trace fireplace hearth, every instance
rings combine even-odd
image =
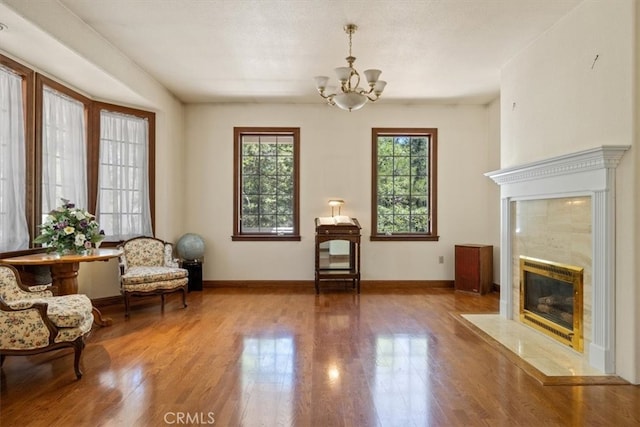
[[[583,352],[583,269],[577,267],[524,256],[520,256],[520,321],[546,334],[579,352]]]

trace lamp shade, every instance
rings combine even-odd
[[[325,89],[328,81],[330,79],[326,76],[317,76],[313,78],[315,79],[317,89]]]
[[[374,87],[374,91],[377,96],[379,96],[383,91],[386,86],[387,82],[385,81],[379,80],[375,83]]]
[[[368,69],[363,72],[367,81],[370,85],[374,85],[378,80],[381,73],[381,70],[373,69]]]
[[[367,101],[367,97],[358,93],[354,92],[348,92],[346,93],[341,93],[336,95],[333,99],[336,105],[342,109],[350,111],[359,109],[364,106]]]
[[[351,73],[352,69],[348,67],[337,67],[336,69],[335,67],[335,72],[338,79],[341,83],[346,83],[349,79],[351,77]]]

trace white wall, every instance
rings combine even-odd
[[[488,221],[487,226],[489,234],[494,239],[486,243],[494,245],[493,260],[493,283],[500,284],[500,201],[500,187],[487,177],[487,182],[491,182],[486,204]],[[488,157],[487,172],[500,169],[501,140],[501,128],[500,113],[501,109],[500,98],[498,97],[488,105],[488,141],[487,148]]]
[[[503,68],[501,86],[501,167],[503,168],[604,145],[637,145],[636,136],[638,95],[635,91],[637,74],[637,27],[640,23],[637,17],[637,0],[586,0]],[[632,148],[623,158],[617,169],[616,244],[616,322],[618,326],[616,340],[616,369],[619,374],[630,381],[640,382],[640,353],[639,349],[640,327],[638,320],[639,301],[637,281],[638,242],[637,233],[638,206],[636,200],[638,193],[638,157]]]
[[[636,0],[586,0],[529,47],[510,61],[502,70],[501,91],[502,140],[502,168],[603,145],[628,144],[632,142],[632,90],[633,16],[632,5]]]
[[[456,243],[493,243],[499,239],[486,205],[498,205],[499,194],[484,172],[498,168],[488,148],[489,106],[410,106],[375,104],[365,106],[363,110],[350,113],[322,104],[313,105],[266,105],[244,104],[190,105],[186,107],[186,178],[185,187],[187,206],[185,231],[201,234],[206,242],[204,280],[312,280],[314,275],[314,217],[330,215],[328,200],[336,197],[346,200],[341,212],[358,218],[363,228],[362,259],[362,280],[453,280],[453,248]],[[233,174],[233,126],[284,126],[301,127],[300,212],[302,241],[298,242],[232,242]],[[372,127],[438,127],[438,232],[441,237],[439,242],[370,242],[371,228],[371,131]],[[438,264],[438,256],[444,256],[444,264]]]

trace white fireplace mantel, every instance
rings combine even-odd
[[[486,175],[500,185],[501,195],[500,315],[508,319],[513,319],[513,290],[512,286],[513,274],[511,230],[511,200],[545,199],[589,194],[592,198],[592,231],[593,235],[592,254],[593,263],[592,268],[593,290],[592,303],[592,325],[593,336],[589,348],[589,365],[605,373],[615,373],[615,169],[623,155],[631,146],[603,146],[592,149],[486,173]]]

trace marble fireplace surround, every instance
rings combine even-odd
[[[501,195],[500,311],[500,316],[507,319],[516,319],[519,308],[514,302],[514,266],[518,265],[514,260],[515,250],[512,236],[515,202],[526,200],[540,200],[577,197],[589,197],[591,201],[591,301],[584,303],[591,306],[591,315],[585,328],[591,331],[585,352],[590,366],[606,374],[615,374],[615,169],[629,146],[611,146],[600,147],[491,172],[484,174],[500,185]]]

